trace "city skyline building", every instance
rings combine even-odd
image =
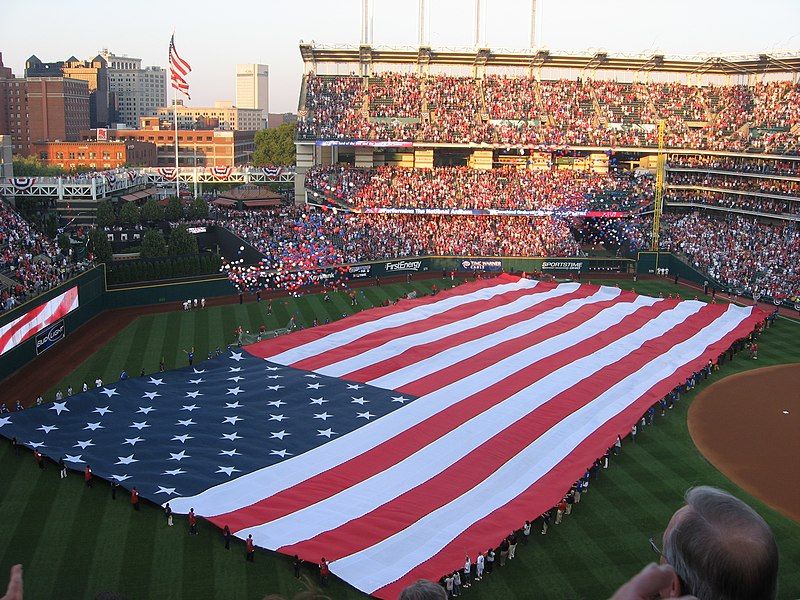
[[[262,111],[263,128],[267,126],[269,111],[269,66],[264,64],[250,63],[250,64],[236,64],[236,84],[235,103],[238,108],[258,109]]]
[[[167,78],[165,69],[158,66],[142,67],[142,59],[123,55],[117,55],[105,48],[98,54],[106,60],[108,67],[111,101],[115,114],[114,122],[121,123],[130,128],[138,128],[141,117],[156,116],[158,108],[167,106]]]

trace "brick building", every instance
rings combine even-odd
[[[44,163],[48,165],[58,166],[68,170],[78,167],[86,167],[98,170],[112,169],[124,166],[151,166],[157,163],[156,145],[151,142],[131,141],[89,141],[67,142],[39,142],[32,145],[33,154]]]
[[[158,108],[167,105],[167,85],[166,70],[158,66],[142,67],[142,59],[115,54],[104,48],[99,54],[107,61],[110,87],[110,103],[114,110],[114,121],[122,123],[133,130],[139,126],[139,119],[144,116],[154,116]]]
[[[89,91],[89,119],[91,128],[108,126],[111,122],[110,105],[110,87],[109,72],[106,59],[99,55],[90,60],[82,61],[73,56],[65,61],[45,63],[33,55],[26,62],[25,77],[29,79],[43,77],[64,77],[87,82]]]
[[[251,162],[254,149],[255,131],[187,130],[178,130],[179,165],[204,167],[219,166],[234,166]],[[155,144],[157,152],[155,166],[175,166],[174,143],[174,131],[166,121],[162,127],[158,117],[144,117],[140,119],[141,129],[108,129],[107,134],[109,140],[149,142]],[[92,130],[81,133],[82,140],[96,140],[97,132]]]
[[[0,134],[10,135],[12,139],[12,149],[15,154],[26,155],[31,154],[31,143],[51,140],[74,141],[78,140],[81,132],[89,127],[89,88],[87,82],[58,76],[50,77],[22,78],[14,77],[9,68],[3,66],[0,54]]]
[[[264,124],[261,110],[256,108],[240,108],[235,106],[229,101],[216,101],[213,107],[187,107],[178,99],[177,104],[177,120],[179,129],[217,129],[231,131],[252,131],[262,129]],[[173,106],[158,108],[157,115],[162,121],[173,120]]]

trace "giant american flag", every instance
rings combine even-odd
[[[647,297],[613,287],[537,281],[503,274],[491,280],[468,283],[433,296],[368,310],[337,322],[257,343],[186,368],[120,382],[0,419],[0,431],[78,470],[90,463],[95,474],[139,490],[141,496],[182,513],[190,509],[244,539],[251,533],[257,545],[313,561],[328,558],[332,572],[361,590],[382,598],[396,597],[403,586],[419,578],[435,579],[463,565],[463,557],[494,547],[508,533],[553,506],[594,461],[653,404],[749,332],[766,316],[755,308]]]

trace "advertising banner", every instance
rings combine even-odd
[[[40,354],[61,340],[65,337],[65,321],[62,319],[36,334],[35,341],[36,355]]]

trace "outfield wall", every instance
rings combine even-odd
[[[69,338],[69,335],[104,309],[105,283],[104,266],[101,265],[68,280],[62,284],[0,316],[0,328],[5,328],[4,346],[13,344],[13,335],[24,335],[27,330],[31,335],[0,355],[0,381],[53,346]],[[56,300],[69,294],[73,288],[77,288],[77,306],[61,317],[54,304]],[[35,333],[31,326],[39,319],[44,319],[48,313],[53,316],[53,322]]]

